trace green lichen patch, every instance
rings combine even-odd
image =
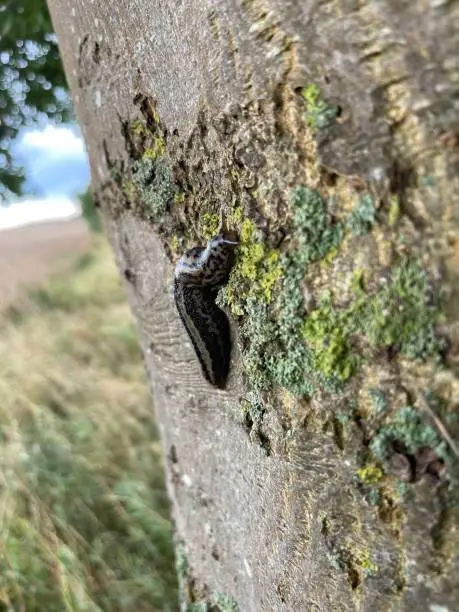
[[[230,596],[226,595],[222,593],[217,593],[213,599],[212,604],[218,608],[220,612],[239,612],[239,607],[235,600]]]
[[[334,376],[343,381],[347,380],[355,371],[359,362],[357,355],[353,354],[350,344],[350,337],[353,327],[349,325],[351,312],[348,310],[342,313],[334,309],[330,293],[326,292],[322,297],[319,308],[313,311],[305,320],[302,328],[303,336],[306,342],[314,351],[314,359],[315,367],[328,377]]]
[[[146,135],[147,131],[147,129],[145,123],[141,120],[137,119],[132,122],[131,128],[133,133],[137,136],[142,136]]]
[[[329,219],[324,201],[319,193],[304,186],[300,185],[293,190],[292,202],[294,213],[295,237],[299,246],[291,257],[292,264],[297,267],[301,265],[304,273],[304,266],[313,261],[320,260],[337,247],[342,242],[344,235],[344,229],[341,223],[334,223]]]
[[[389,205],[388,216],[388,223],[389,227],[395,226],[398,221],[400,217],[400,203],[398,195],[393,194],[390,199]]]
[[[281,347],[276,355],[271,358],[269,371],[274,381],[294,393],[300,395],[311,395],[318,382],[331,389],[336,389],[336,384],[330,376],[337,378],[334,369],[323,364],[323,368],[311,349],[305,344],[303,336],[304,305],[301,284],[310,263],[324,258],[339,247],[344,235],[342,224],[336,223],[329,219],[324,201],[319,193],[299,185],[293,192],[292,202],[294,211],[294,236],[297,246],[295,250],[284,256],[283,265],[285,271],[281,291],[276,304],[278,331]]]
[[[178,253],[178,252],[180,246],[180,242],[177,236],[173,234],[170,240],[170,247],[173,253]]]
[[[173,200],[175,204],[180,204],[184,203],[185,199],[185,193],[181,192],[176,192],[174,195],[174,196]]]
[[[302,325],[303,338],[314,353],[314,365],[326,376],[333,376],[343,381],[347,380],[356,370],[361,359],[353,341],[357,337],[372,349],[388,348],[395,345],[409,358],[423,360],[430,357],[439,358],[443,347],[443,340],[436,335],[435,326],[439,317],[439,309],[428,303],[429,288],[425,272],[415,263],[407,261],[394,269],[392,282],[384,286],[375,295],[367,295],[357,281],[353,283],[354,298],[346,308],[338,309],[334,306],[329,291],[324,293],[317,308],[309,314]]]
[[[154,160],[160,157],[164,156],[165,150],[165,142],[163,136],[155,136],[152,143],[150,147],[146,148],[143,154],[142,159],[150,159]]]
[[[359,479],[363,484],[368,485],[373,485],[378,483],[382,480],[384,476],[384,472],[380,467],[372,465],[368,465],[357,470],[357,475]]]
[[[376,575],[379,571],[377,564],[372,561],[371,557],[368,551],[362,549],[360,550],[355,550],[351,551],[350,557],[349,561],[356,566],[362,571],[364,577],[370,577]]]
[[[340,569],[346,572],[352,590],[358,589],[363,583],[365,578],[369,578],[375,576],[380,571],[378,566],[372,559],[369,551],[364,548],[356,546],[358,545],[347,540],[341,546],[333,545],[328,555],[329,560],[333,567]]]
[[[374,410],[378,413],[384,413],[388,412],[389,408],[389,404],[387,400],[384,392],[380,389],[376,388],[373,388],[369,390],[370,399],[371,398]]]
[[[426,273],[417,263],[406,261],[393,270],[393,282],[383,288],[363,305],[361,326],[370,344],[374,347],[387,347],[398,344],[402,353],[411,358],[423,360],[428,357],[438,357],[444,347],[442,339],[436,334],[435,325],[440,315],[439,308],[435,305],[429,303],[430,290]]]
[[[213,214],[206,211],[202,216],[199,225],[199,232],[206,240],[210,240],[212,238],[217,235],[220,227],[220,216],[217,214]]]
[[[165,160],[160,158],[156,159],[148,156],[134,163],[133,168],[133,176],[132,180],[137,189],[143,210],[148,218],[156,222],[163,216],[175,194],[175,188],[169,167]]]
[[[253,396],[250,403],[256,405],[260,403],[261,392],[265,390],[269,384],[269,380],[267,376],[270,353],[269,349],[276,337],[277,333],[276,325],[269,317],[267,305],[253,296],[247,300],[246,307],[246,317],[241,328],[242,337],[247,340],[245,349],[242,356],[244,370],[249,382]]]
[[[235,206],[230,213],[228,217],[228,222],[231,227],[235,228],[240,226],[242,222],[244,217],[242,208],[239,206]]]
[[[337,113],[337,109],[328,105],[322,98],[319,88],[314,84],[309,84],[302,89],[302,96],[306,102],[307,108],[305,115],[305,120],[307,125],[314,130],[319,129],[323,129],[329,126],[331,122],[335,119]]]
[[[236,262],[231,272],[228,284],[223,291],[224,301],[231,309],[234,315],[241,315],[246,312],[248,302],[254,298],[265,304],[270,304],[272,300],[274,287],[277,281],[281,278],[283,270],[280,259],[280,254],[278,250],[268,248],[265,243],[258,239],[255,224],[249,219],[245,219],[242,223],[240,233],[240,242],[236,254]]]
[[[329,218],[325,204],[320,194],[300,185],[292,194],[294,232],[293,237],[294,249],[288,253],[282,254],[276,249],[268,249],[263,241],[259,239],[255,224],[249,218],[242,222],[240,230],[240,244],[237,254],[237,259],[228,284],[222,292],[222,301],[231,307],[233,314],[246,316],[241,332],[245,345],[243,356],[244,370],[255,398],[255,405],[260,404],[260,393],[275,383],[298,395],[311,395],[317,383],[324,384],[330,388],[336,389],[336,382],[327,379],[328,374],[318,368],[312,351],[305,343],[301,333],[304,315],[304,308],[301,284],[306,272],[308,264],[325,257],[340,246],[344,233],[342,224],[336,223]]]
[[[446,461],[449,461],[449,452],[447,444],[434,427],[429,424],[423,417],[423,415],[414,407],[408,405],[401,408],[391,415],[387,422],[381,427],[373,438],[370,447],[375,456],[381,460],[387,459],[393,442],[402,443],[410,454],[414,455],[416,451],[424,447],[428,447],[432,449],[437,456]]]
[[[366,194],[360,198],[357,206],[348,217],[346,221],[346,225],[354,235],[363,235],[370,231],[376,220],[376,211],[373,199],[370,194]]]

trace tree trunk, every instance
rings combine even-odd
[[[130,0],[48,0],[78,116],[90,154],[93,186],[137,323],[164,449],[169,494],[172,500],[184,610],[286,611],[415,610],[450,612],[459,608],[457,448],[459,393],[459,249],[458,245],[459,91],[459,4],[452,1],[335,0],[286,2],[282,0]],[[230,378],[225,391],[214,389],[204,378],[173,301],[173,264],[182,252],[216,233],[220,212],[242,238],[234,270],[220,298],[226,305],[235,338]]]

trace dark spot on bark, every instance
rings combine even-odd
[[[135,284],[136,278],[136,276],[134,272],[133,272],[128,268],[127,267],[124,271],[124,276],[129,283],[134,284]]]
[[[174,444],[172,444],[169,450],[168,458],[173,464],[177,464],[178,462],[178,457],[176,447]]]
[[[95,42],[93,54],[93,60],[97,65],[100,64],[100,46],[98,42]]]

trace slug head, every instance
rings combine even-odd
[[[222,233],[209,240],[206,248],[200,247],[194,247],[185,252],[175,268],[175,279],[188,286],[207,287],[219,285],[223,283],[227,277],[233,264],[233,260],[234,250],[238,244],[235,234],[230,233]]]

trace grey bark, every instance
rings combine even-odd
[[[132,166],[132,139],[126,138],[126,125],[140,117],[139,99],[154,101],[166,136],[169,159],[180,164],[197,201],[210,198],[218,209],[271,182],[272,189],[257,213],[276,231],[288,211],[287,191],[296,183],[317,181],[316,159],[328,173],[366,182],[381,197],[395,189],[404,194],[405,230],[427,251],[436,240],[441,246],[435,253],[447,293],[447,311],[452,321],[451,364],[442,379],[453,405],[459,406],[457,308],[459,262],[457,248],[459,217],[457,202],[459,74],[459,4],[453,1],[333,0],[323,1],[239,0],[173,0],[48,0],[78,116],[89,151],[93,183],[121,273],[125,273],[128,296],[137,324],[166,459],[166,472],[180,554],[187,558],[187,570],[181,562],[185,601],[225,607],[233,600],[242,612],[423,610],[445,612],[459,609],[457,512],[444,489],[423,481],[411,487],[409,500],[377,512],[359,491],[355,477],[365,436],[355,422],[341,441],[334,413],[336,398],[319,397],[308,402],[279,394],[263,418],[263,436],[271,441],[269,454],[236,418],[243,390],[240,357],[235,354],[232,377],[226,392],[213,390],[205,381],[174,307],[171,293],[173,266],[159,228],[138,215],[112,175]],[[339,121],[313,139],[305,128],[297,90],[310,82],[318,84],[327,102],[340,108]],[[419,373],[398,382],[415,394],[429,384],[440,384],[436,373],[426,382]],[[198,222],[190,209],[186,214],[176,212],[174,229]],[[412,181],[421,174],[435,176],[435,185],[421,192]],[[395,380],[390,365],[377,365],[372,373],[378,380]],[[354,256],[372,261],[376,246],[368,245]],[[222,169],[233,167],[240,173],[236,186]]]

